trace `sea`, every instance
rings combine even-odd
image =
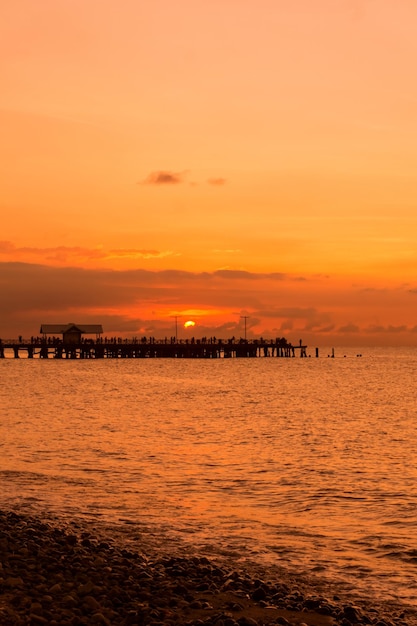
[[[116,534],[126,528],[139,530],[156,544],[241,564],[255,563],[311,581],[322,589],[372,602],[417,606],[417,407],[416,392],[417,350],[401,348],[335,348],[334,359],[326,348],[306,358],[178,359],[103,359],[97,360],[15,359],[9,353],[0,363],[0,508],[65,520],[77,519],[113,527]]]

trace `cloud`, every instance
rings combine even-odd
[[[338,332],[343,333],[356,333],[360,332],[360,328],[357,325],[353,324],[349,323],[351,324],[348,324],[339,328],[338,331]]]
[[[163,170],[151,172],[143,182],[143,184],[158,185],[173,185],[185,183],[184,182],[186,171],[182,172],[175,172]]]
[[[134,303],[138,297],[142,299],[155,296],[156,291],[166,297],[184,298],[184,293],[194,294],[218,297],[218,290],[225,282],[222,298],[234,293],[242,299],[242,292],[236,281],[254,281],[258,278],[276,280],[277,273],[261,274],[237,271],[192,272],[181,270],[163,270],[155,271],[144,269],[117,270],[109,269],[88,269],[76,267],[63,267],[13,261],[0,263],[0,285],[3,289],[4,306],[12,296],[18,298],[19,303],[39,301],[48,294],[52,303],[60,301],[69,306],[73,304],[78,305],[85,303],[89,305]],[[244,297],[252,298],[254,292],[245,292]],[[284,275],[278,275],[282,281]]]
[[[388,325],[387,330],[387,331],[389,334],[396,333],[403,333],[408,331],[408,329],[406,325],[392,326],[394,325]]]
[[[8,241],[0,241],[0,254],[9,254],[16,250],[16,246],[10,242]]]
[[[330,332],[325,329],[329,329],[333,330],[334,326],[331,321],[331,315],[327,313],[323,312],[322,313],[318,313],[309,320],[305,325],[303,330],[317,332]],[[324,323],[327,326],[323,326]]]
[[[267,310],[260,310],[256,311],[256,314],[264,318],[278,318],[301,319],[316,319],[318,315],[317,309],[313,308],[282,307],[276,308],[271,308]]]
[[[216,178],[209,178],[207,181],[207,183],[213,186],[221,186],[225,185],[227,181],[225,178],[218,177]]]
[[[407,332],[410,330],[406,325],[395,326],[391,325],[386,326],[380,325],[371,325],[364,329],[364,332],[372,334],[395,334]]]
[[[385,327],[381,325],[372,325],[365,328],[365,332],[368,333],[374,334],[375,333],[384,333],[385,331]]]
[[[29,336],[38,332],[38,326],[42,323],[60,323],[74,320],[85,323],[102,323],[106,332],[136,332],[135,328],[155,329],[152,333],[164,333],[168,323],[166,318],[173,312],[196,308],[208,313],[213,329],[217,315],[239,318],[244,306],[249,312],[248,329],[256,324],[259,317],[256,311],[263,308],[263,300],[271,290],[265,281],[279,279],[281,284],[285,286],[284,275],[275,273],[258,275],[254,273],[237,271],[192,272],[181,270],[163,270],[153,271],[145,269],[116,270],[104,268],[85,269],[80,267],[8,261],[0,263],[0,287],[2,294],[2,316],[0,330],[0,337],[9,338],[23,333]],[[2,244],[0,248],[15,253],[17,248]],[[120,251],[114,250],[115,254],[133,254],[135,250]],[[97,250],[97,256],[109,253]],[[112,318],[111,327],[106,325]],[[201,323],[198,332],[203,332]],[[145,251],[153,254],[157,251]]]
[[[116,258],[120,259],[127,258],[140,258],[144,259],[157,258],[164,258],[175,254],[172,250],[164,251],[136,249],[115,249],[113,250],[109,250],[108,254],[103,258]]]
[[[364,287],[357,290],[361,293],[368,293],[372,294],[385,293],[387,292],[387,288],[386,288]]]
[[[286,320],[277,328],[278,327],[274,327],[272,330],[275,332],[287,331],[290,330],[291,332],[294,327],[294,323],[293,320]]]
[[[289,276],[284,273],[277,272],[261,273],[255,273],[244,270],[238,270],[220,269],[213,272],[213,276],[218,276],[225,279],[232,280],[265,280],[263,279],[272,280],[283,280]]]
[[[273,307],[266,310],[256,310],[256,315],[263,319],[284,319],[279,328],[280,331],[291,330],[295,327],[295,321],[304,320],[304,326],[300,330],[309,332],[322,333],[331,332],[336,328],[332,320],[332,316],[329,312],[323,311],[319,311],[315,308],[311,307]]]
[[[18,247],[8,241],[0,241],[0,255],[12,259],[22,259],[26,260],[32,257],[40,257],[47,261],[51,261],[61,263],[76,263],[91,260],[130,259],[140,259],[163,258],[177,254],[170,250],[162,251],[151,249],[124,249],[120,248],[107,250],[101,247],[95,248],[86,248],[77,246],[35,247],[27,247],[29,246]]]
[[[329,325],[315,329],[313,330],[316,332],[322,334],[330,333],[334,331],[335,329],[335,325],[333,324],[329,324]]]
[[[177,185],[185,183],[188,171],[186,170],[180,172],[176,172],[167,170],[158,170],[150,173],[141,183],[142,184],[162,186],[165,185]],[[227,183],[227,179],[220,177],[214,177],[207,179],[207,183],[212,186],[219,187],[223,186]],[[194,187],[198,186],[198,182],[192,181],[189,184]]]
[[[26,246],[18,247],[8,241],[0,241],[0,255],[8,258],[17,259],[27,259],[33,257],[40,257],[44,260],[61,263],[65,263],[69,261],[85,261],[99,259],[103,259],[107,257],[107,253],[101,248],[84,248],[77,246],[67,246],[45,247],[43,248]]]
[[[198,335],[237,336],[241,334],[241,315],[248,315],[247,328],[253,336],[286,336],[290,341],[301,336],[304,342],[311,344],[319,337],[333,345],[344,345],[358,341],[358,336],[370,345],[381,343],[397,345],[401,342],[416,343],[417,327],[410,316],[409,328],[399,316],[400,311],[386,307],[389,317],[382,319],[377,325],[372,323],[381,313],[381,300],[369,307],[362,307],[362,299],[352,301],[352,292],[339,285],[339,291],[329,293],[328,288],[322,289],[314,280],[296,284],[294,276],[279,272],[261,273],[238,270],[219,270],[208,272],[195,272],[173,269],[169,270],[88,268],[14,261],[0,262],[0,288],[2,295],[0,335],[3,339],[37,334],[41,323],[102,323],[106,333],[144,334],[159,337],[170,336],[172,329],[172,315],[187,315],[190,310],[199,311]],[[16,249],[9,244],[0,243],[0,250],[14,253]],[[114,254],[136,254],[136,249],[121,250],[114,249]],[[141,250],[147,254],[155,254],[156,250]],[[335,305],[335,293],[340,294]]]

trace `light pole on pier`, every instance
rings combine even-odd
[[[178,316],[176,315],[174,316],[173,316],[175,320],[175,343],[178,343]]]

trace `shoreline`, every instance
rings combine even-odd
[[[370,606],[335,596],[325,597],[318,594],[315,588],[281,571],[234,562],[231,558],[221,560],[195,554],[170,544],[169,540],[157,543],[138,527],[133,529],[82,520],[63,520],[36,516],[10,510],[0,510],[0,623],[4,626],[48,625],[53,626],[84,626],[92,624],[131,626],[135,625],[256,626],[271,624],[321,626],[373,624],[381,626],[410,625],[417,622],[417,609],[398,605]]]

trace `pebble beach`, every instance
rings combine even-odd
[[[54,626],[119,625],[261,626],[268,624],[322,626],[369,624],[376,626],[399,626],[417,624],[417,613],[411,608],[392,606],[383,608],[344,600],[337,596],[324,597],[305,584],[284,574],[275,575],[254,566],[242,568],[231,560],[223,562],[170,549],[169,543],[156,545],[140,535],[124,537],[123,532],[111,532],[111,528],[83,521],[61,521],[57,519],[41,519],[15,511],[0,511],[0,622],[1,626],[46,625]]]

